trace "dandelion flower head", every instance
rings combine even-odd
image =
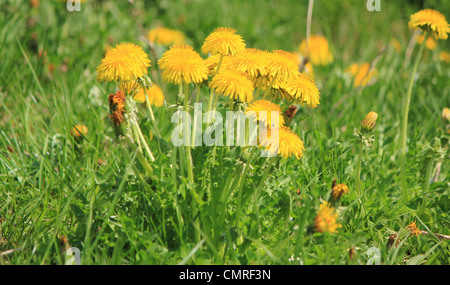
[[[143,76],[148,73],[148,68],[150,65],[150,60],[147,55],[140,46],[138,46],[132,43],[120,43],[108,51],[97,68],[97,81],[132,81]]]
[[[270,101],[266,100],[258,100],[251,103],[246,109],[245,114],[251,117],[258,121],[262,121],[267,127],[272,127],[272,124],[278,123],[278,127],[284,125],[284,118],[281,111],[280,106]],[[272,112],[276,112],[278,115],[278,121],[277,123],[275,118],[272,123]]]
[[[151,29],[148,34],[148,38],[150,42],[167,46],[169,46],[173,44],[184,43],[186,39],[185,40],[185,36],[181,31],[170,29],[163,27],[157,27],[152,29]]]
[[[260,145],[266,149],[271,155],[279,154],[284,158],[288,158],[294,156],[298,159],[302,158],[304,149],[304,144],[298,135],[293,132],[290,128],[285,126],[281,126],[277,131],[270,130],[266,130],[266,138],[262,138]]]
[[[224,56],[228,56],[229,55],[233,56],[242,51],[244,51],[246,45],[241,35],[236,34],[236,30],[231,28],[225,27],[219,27],[214,30],[205,40],[201,48],[202,53],[207,54],[209,53],[213,55],[216,54],[220,54]]]
[[[450,31],[450,27],[446,20],[445,16],[439,12],[435,10],[429,9],[424,9],[415,13],[410,16],[410,20],[408,24],[410,28],[422,29],[424,31],[430,31],[435,39],[442,39],[444,40],[448,38],[448,34]]]
[[[300,103],[308,105],[308,107],[312,108],[316,108],[319,103],[320,105],[320,94],[319,90],[316,85],[316,84],[308,75],[301,73],[296,78],[292,80],[287,82],[286,86],[286,90],[294,99],[296,101]]]
[[[164,53],[162,57],[158,62],[159,67],[162,71],[162,78],[167,81],[175,84],[188,83],[200,83],[206,80],[209,72],[205,61],[198,53],[194,51],[192,47],[186,44],[176,44],[171,46],[169,50]]]
[[[252,101],[253,97],[253,93],[254,87],[252,81],[244,74],[236,70],[230,69],[225,70],[221,71],[211,79],[209,83],[209,87],[215,90],[216,93],[226,96],[230,97],[232,99],[238,99],[244,102],[248,102]]]
[[[301,53],[304,55],[309,57],[310,61],[313,65],[327,65],[333,61],[333,56],[330,50],[328,40],[324,36],[320,35],[311,35],[307,44],[306,39],[302,41],[299,47]]]
[[[317,215],[314,221],[315,230],[318,232],[322,233],[326,232],[331,233],[336,233],[338,229],[341,225],[337,223],[338,215],[338,214],[335,210],[329,203],[325,201],[321,204]]]
[[[158,85],[154,84],[151,87],[147,88],[146,92],[147,94],[147,100],[148,98],[150,104],[156,106],[156,107],[160,107],[164,104],[164,100],[165,98],[163,93],[161,89]],[[141,88],[139,92],[134,96],[134,100],[141,103],[145,103],[145,94],[144,89]]]

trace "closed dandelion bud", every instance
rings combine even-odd
[[[376,112],[370,111],[372,112],[369,112],[361,123],[361,130],[364,132],[372,132],[375,126],[375,125],[378,115]]]
[[[349,190],[347,185],[343,184],[336,184],[332,189],[332,194],[335,200],[341,199],[342,195],[349,193]]]
[[[349,189],[347,185],[343,184],[337,184],[335,179],[333,179],[333,182],[331,186],[331,194],[328,201],[334,208],[338,208],[339,206],[340,201],[343,195],[349,193]]]
[[[442,120],[445,122],[450,122],[450,109],[446,107],[446,108],[443,109],[442,114]]]

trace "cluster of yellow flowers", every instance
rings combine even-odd
[[[162,78],[167,83],[179,85],[181,94],[190,84],[208,86],[210,90],[209,107],[213,104],[215,96],[224,96],[230,99],[230,109],[237,105],[255,120],[265,125],[270,138],[259,142],[259,146],[286,158],[293,156],[300,160],[305,149],[303,141],[289,126],[296,111],[296,104],[316,108],[320,103],[320,93],[315,81],[311,76],[313,65],[326,65],[334,60],[325,36],[314,35],[300,44],[299,49],[301,55],[283,50],[275,50],[269,51],[247,47],[243,38],[234,29],[226,27],[216,28],[205,40],[200,50],[206,59],[191,46],[185,43],[185,36],[181,32],[160,27],[150,31],[147,36],[150,43],[163,45],[169,47],[156,62]],[[124,119],[127,98],[131,96],[137,102],[144,102],[158,107],[164,104],[164,96],[159,86],[147,84],[145,80],[151,61],[142,48],[132,43],[121,43],[108,51],[97,69],[97,81],[102,82],[116,82],[119,92],[109,95],[110,115],[115,125],[120,125]],[[429,8],[411,15],[409,26],[414,29],[420,29],[425,32],[417,38],[419,43],[425,42],[430,50],[436,47],[433,39],[447,39],[450,28],[442,14]],[[337,222],[338,214],[330,202],[323,202],[314,221],[315,231],[335,233],[340,226]],[[369,62],[352,64],[346,71],[354,77],[354,87],[367,86],[378,72]],[[362,122],[361,129],[364,133],[372,133],[378,114],[371,111]],[[349,191],[347,185],[339,184],[332,187],[332,195],[336,201]],[[73,132],[73,136],[80,136],[88,131],[78,126]],[[275,127],[278,132],[276,140],[270,136]],[[188,110],[188,94],[184,93],[185,99],[185,110]],[[396,49],[400,49],[398,41],[391,41]],[[442,60],[448,61],[448,54],[441,54]],[[272,118],[272,111],[278,112],[278,118]],[[268,116],[260,116],[262,111]],[[300,60],[303,55],[307,60]]]
[[[174,44],[164,53],[158,62],[158,66],[162,73],[162,78],[167,82],[177,84],[205,84],[217,94],[229,97],[235,104],[245,104],[247,114],[251,111],[255,113],[275,111],[282,113],[282,107],[268,99],[272,99],[277,101],[286,100],[290,104],[297,103],[307,105],[312,108],[316,108],[320,101],[319,91],[314,81],[308,76],[300,72],[297,58],[294,54],[283,50],[265,51],[253,48],[247,48],[243,38],[234,29],[221,27],[214,30],[205,40],[201,48],[201,53],[209,55],[205,60],[189,44]],[[284,119],[280,115],[279,144],[272,140],[263,143],[269,150],[276,150],[284,157],[294,156],[298,158],[302,157],[304,148],[301,140],[289,127],[284,125]],[[268,126],[272,124],[269,116],[266,122]],[[254,118],[259,121],[259,115]]]

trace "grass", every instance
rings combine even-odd
[[[405,227],[414,221],[421,230],[449,235],[449,177],[448,136],[441,118],[442,108],[450,106],[448,82],[449,64],[439,60],[439,51],[449,49],[448,41],[439,41],[436,50],[424,50],[418,71],[409,112],[406,168],[407,198],[402,195],[402,178],[399,159],[401,118],[408,79],[417,46],[410,61],[404,59],[411,33],[406,26],[410,15],[422,8],[414,3],[403,4],[381,1],[382,12],[369,12],[361,1],[315,1],[312,19],[312,34],[321,33],[328,37],[334,57],[332,65],[314,67],[315,78],[321,94],[320,104],[316,109],[300,108],[291,127],[303,140],[306,149],[302,158],[267,160],[257,157],[250,166],[248,149],[200,146],[192,149],[194,186],[189,181],[181,162],[179,169],[168,167],[176,164],[176,156],[183,157],[185,149],[172,147],[169,142],[173,126],[170,121],[171,109],[163,107],[153,109],[162,136],[147,141],[156,158],[149,168],[143,168],[140,153],[124,146],[124,142],[116,137],[107,117],[109,113],[107,95],[115,91],[112,84],[99,84],[95,81],[96,69],[107,47],[123,41],[137,42],[149,50],[142,40],[141,29],[149,29],[159,24],[184,31],[194,49],[199,50],[206,36],[216,27],[227,26],[235,28],[249,47],[295,51],[306,34],[306,17],[308,1],[258,1],[256,14],[255,1],[136,1],[132,6],[125,1],[91,1],[83,5],[80,12],[68,13],[63,2],[41,1],[39,8],[33,9],[24,1],[0,0],[0,135],[0,264],[65,264],[66,258],[62,251],[61,238],[65,237],[70,245],[81,250],[81,264],[367,264],[371,258],[371,248],[379,249],[382,264],[450,264],[450,250],[448,240],[439,240],[431,234],[411,237]],[[343,225],[336,234],[309,232],[321,202],[329,199],[333,178],[349,186],[351,192],[343,196],[339,210],[339,223]],[[378,113],[373,146],[363,148],[361,159],[361,195],[355,192],[355,173],[358,166],[358,146],[354,141],[353,130],[370,110]],[[363,88],[353,88],[351,79],[343,71],[353,62],[371,62],[379,55],[376,82]],[[139,111],[142,133],[149,139],[152,123],[144,105]],[[78,141],[69,132],[77,124],[85,124],[90,132]],[[427,6],[450,16],[450,4],[425,0]],[[175,102],[179,87],[165,84],[166,102]],[[398,234],[399,247],[386,247],[390,235]],[[199,94],[204,106],[208,105],[209,93],[202,87]],[[387,44],[396,37],[403,47],[398,51]],[[157,84],[164,84],[153,67],[150,75]],[[349,254],[352,248],[356,254],[352,259]]]

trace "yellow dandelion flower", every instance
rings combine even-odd
[[[156,107],[160,107],[164,104],[164,100],[165,98],[163,93],[161,89],[158,85],[154,84],[153,83],[152,87],[146,89],[148,99],[150,104],[156,106]],[[141,103],[145,103],[145,93],[143,89],[141,88],[139,92],[134,96],[134,100]]]
[[[108,51],[97,68],[97,81],[132,81],[147,74],[150,64],[150,60],[142,48],[132,43],[120,43]]]
[[[355,63],[346,69],[346,72],[351,74],[354,78],[354,80],[353,84],[355,88],[357,87],[361,87],[365,86],[376,76],[377,72],[376,68],[371,68],[370,63],[366,62],[365,63],[358,64],[360,63]]]
[[[297,60],[294,59],[291,53],[281,50],[275,50],[267,54],[267,63],[266,67],[268,79],[270,83],[274,78],[277,80],[274,84],[276,85],[280,82],[287,82],[289,79],[294,78],[299,75]]]
[[[258,49],[248,48],[242,52],[233,57],[232,56],[228,62],[229,66],[238,70],[243,73],[245,73],[253,79],[263,76],[267,75],[266,67],[267,61],[267,52]]]
[[[445,51],[441,51],[439,55],[440,60],[447,63],[450,63],[450,53]]]
[[[229,55],[233,56],[240,52],[244,51],[246,45],[241,35],[236,34],[236,30],[231,28],[219,27],[214,30],[205,40],[201,48],[202,53],[207,54],[209,53],[213,55],[216,54],[220,54],[224,56],[228,56]]]
[[[375,126],[378,115],[376,112],[370,111],[372,112],[369,112],[361,123],[361,127],[362,131],[367,133],[373,131],[373,130]]]
[[[320,35],[311,35],[309,39],[308,45],[307,47],[306,39],[302,41],[299,47],[301,53],[306,56],[307,55],[313,65],[327,65],[333,61],[333,56],[330,50],[328,40],[324,36]]]
[[[148,33],[148,40],[153,43],[162,45],[169,46],[173,44],[184,43],[186,39],[185,35],[180,31],[166,28],[164,27],[158,27],[151,29]]]
[[[274,100],[278,100],[285,99],[289,101],[290,101],[294,98],[286,91],[286,87],[287,83],[283,81],[275,80],[272,85],[271,87],[270,85],[271,83],[267,77],[260,77],[255,80],[255,86],[260,86],[262,91],[264,92],[264,95],[267,91],[267,97],[271,98]]]
[[[437,46],[437,43],[435,39],[431,37],[428,37],[425,44],[425,47],[430,50],[435,50]],[[423,41],[425,37],[426,36],[422,34],[417,37],[417,44],[421,45]]]
[[[119,90],[124,92],[125,95],[129,95],[133,96],[138,92],[140,91],[141,87],[141,85],[136,81],[130,81],[126,82],[123,82],[119,84],[118,88]]]
[[[216,93],[226,96],[230,97],[232,99],[238,99],[244,102],[252,101],[254,88],[252,81],[246,76],[237,70],[227,69],[228,70],[219,71],[219,73],[213,77],[209,83],[209,87],[215,90]]]
[[[415,223],[416,222],[413,222],[406,227],[410,230],[411,234],[412,235],[417,236],[423,233],[417,228],[417,227]]]
[[[206,64],[208,68],[209,72],[209,76],[212,76],[216,74],[221,55],[219,54],[215,54],[217,55],[212,55],[206,58]],[[220,70],[228,69],[229,65],[228,63],[232,57],[228,56],[224,56],[222,59],[222,64],[221,62]]]
[[[316,108],[319,103],[320,105],[320,93],[317,87],[315,82],[308,76],[304,74],[299,74],[295,79],[288,81],[286,85],[286,89],[287,93],[293,97],[295,101],[308,105],[311,108]]]
[[[88,129],[85,125],[79,124],[72,128],[70,132],[72,136],[76,138],[80,138],[87,135],[88,131]]]
[[[331,204],[327,202],[323,202],[320,206],[317,216],[315,218],[314,223],[315,231],[318,232],[322,233],[326,232],[331,233],[336,233],[338,229],[341,225],[337,223],[338,215],[334,208],[329,205]]]
[[[292,155],[299,159],[303,156],[304,147],[304,143],[297,134],[293,133],[291,129],[285,126],[281,126],[278,130],[278,136],[274,134],[277,132],[273,132],[269,129],[261,131],[267,132],[266,137],[260,142],[260,146],[265,148],[271,155],[279,154],[284,158],[288,158],[292,156]]]
[[[246,115],[251,117],[258,121],[262,121],[269,129],[275,122],[272,122],[272,112],[278,112],[278,123],[281,127],[285,123],[284,118],[279,105],[267,100],[256,100],[246,108]]]
[[[208,79],[208,68],[204,59],[196,52],[195,52],[191,46],[184,44],[177,44],[172,46],[169,50],[164,53],[162,57],[158,62],[159,67],[162,72],[162,78],[168,82],[179,84],[183,82],[188,83],[200,83]]]
[[[419,28],[425,31],[430,31],[435,39],[447,39],[450,31],[450,27],[446,20],[445,16],[439,12],[435,10],[429,9],[424,9],[415,13],[410,16],[410,20],[408,24],[410,28]]]
[[[347,185],[343,184],[336,184],[332,189],[332,194],[335,200],[339,199],[342,195],[349,193],[349,190]]]

